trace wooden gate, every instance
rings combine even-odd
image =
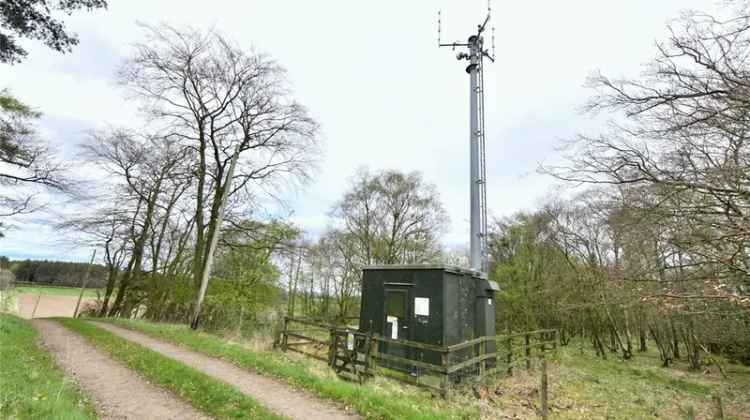
[[[371,350],[373,346],[373,341],[371,336],[351,329],[331,329],[331,341],[329,351],[329,364],[337,374],[345,378],[362,383],[368,376],[372,376],[371,370]]]

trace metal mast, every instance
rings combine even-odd
[[[494,27],[492,37],[493,51],[491,56],[484,48],[484,41],[483,34],[490,19],[491,11],[488,2],[488,13],[483,23],[477,26],[477,32],[469,37],[467,43],[441,43],[441,19],[439,11],[438,18],[438,46],[463,49],[455,56],[459,60],[465,60],[469,61],[466,71],[469,75],[470,83],[469,87],[470,119],[470,229],[470,268],[483,273],[487,273],[487,216],[486,193],[486,169],[485,146],[483,69],[483,58],[486,57],[494,63]]]

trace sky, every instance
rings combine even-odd
[[[88,130],[115,126],[136,127],[143,120],[136,106],[115,82],[115,72],[145,34],[138,23],[215,28],[247,49],[269,54],[287,69],[294,96],[321,123],[322,161],[312,184],[286,195],[292,220],[314,238],[329,225],[328,211],[344,192],[357,167],[421,172],[426,181],[436,185],[452,223],[442,242],[449,248],[468,248],[469,228],[469,79],[453,50],[437,47],[437,11],[442,10],[442,41],[465,41],[488,12],[486,0],[440,1],[313,1],[253,0],[241,1],[145,0],[111,1],[108,10],[77,13],[65,20],[67,28],[78,35],[81,43],[69,54],[61,55],[34,41],[23,42],[30,55],[21,65],[0,65],[0,88],[9,88],[15,96],[43,113],[38,129],[58,154],[76,160]],[[710,0],[656,0],[600,1],[505,0],[493,2],[491,26],[495,27],[496,62],[485,64],[487,195],[490,217],[503,217],[535,208],[561,190],[552,178],[538,173],[539,164],[559,159],[559,142],[578,133],[594,133],[602,129],[603,119],[581,114],[581,107],[593,93],[582,85],[595,70],[614,77],[637,77],[643,64],[655,56],[655,43],[668,37],[667,24],[684,9],[714,11],[716,3]],[[49,196],[49,211],[20,219],[0,242],[0,254],[16,258],[45,258],[85,262],[92,251],[50,228],[65,208],[86,211]],[[80,178],[97,176],[80,170]]]

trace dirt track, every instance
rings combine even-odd
[[[61,296],[41,295],[40,299],[39,295],[31,294],[18,294],[17,301],[19,315],[23,318],[30,319],[38,298],[39,302],[34,318],[55,317],[72,317],[75,310],[77,300],[77,296]],[[94,298],[83,298],[81,304],[79,311],[86,307],[87,303],[95,302]]]
[[[57,363],[92,398],[100,419],[203,419],[207,417],[166,391],[148,383],[129,369],[121,365],[89,344],[81,337],[53,321],[36,319],[31,322],[39,332],[44,346],[52,353]]]
[[[319,419],[323,420],[352,419],[359,419],[360,417],[307,394],[293,389],[288,385],[279,381],[240,368],[232,364],[155,339],[140,333],[108,324],[93,322],[99,327],[107,330],[121,337],[134,342],[187,365],[231,385],[276,413],[295,419]]]

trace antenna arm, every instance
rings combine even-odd
[[[479,35],[485,30],[486,24],[489,22],[490,18],[489,12],[484,22],[479,28],[477,35]]]

